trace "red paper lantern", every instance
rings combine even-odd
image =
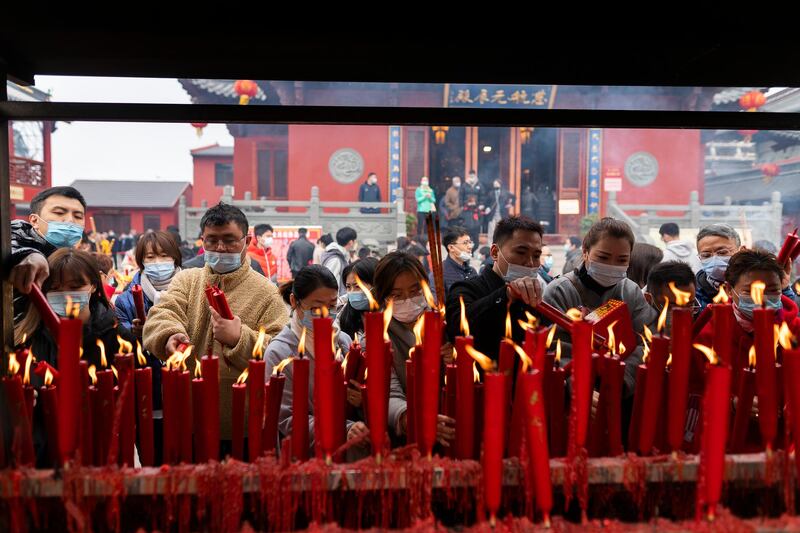
[[[760,130],[738,130],[737,133],[743,136],[743,140],[746,142],[751,142],[752,138],[752,136],[756,134]]]
[[[739,98],[739,103],[741,107],[747,111],[752,112],[756,111],[766,103],[766,96],[760,91],[755,91],[755,90],[746,93]]]
[[[198,138],[202,137],[203,131],[203,129],[209,124],[205,123],[197,122],[195,123],[191,123],[191,127],[192,125],[196,130],[196,131]]]
[[[780,168],[778,164],[772,163],[761,164],[761,169],[764,180],[765,183],[769,183],[772,179],[780,174]]]
[[[234,85],[234,91],[240,96],[239,105],[247,105],[250,99],[256,96],[258,92],[258,86],[256,82],[252,80],[237,80]]]

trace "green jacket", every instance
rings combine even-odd
[[[433,211],[436,204],[435,193],[433,189],[428,186],[424,187],[419,185],[415,192],[415,197],[417,205],[417,212],[427,213]]]

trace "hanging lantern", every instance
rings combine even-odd
[[[258,86],[256,82],[252,80],[237,80],[234,85],[234,90],[239,96],[239,105],[246,105],[249,103],[250,99],[256,96],[258,92]]]
[[[446,134],[449,130],[449,127],[445,126],[432,126],[432,130],[435,134],[435,144],[444,144],[446,140]]]
[[[766,103],[766,96],[760,91],[754,90],[746,93],[739,98],[739,105],[748,112],[755,112]]]
[[[738,130],[737,133],[743,136],[744,143],[745,142],[752,142],[752,136],[756,134],[760,130]]]
[[[761,164],[760,170],[761,169],[763,179],[765,183],[771,183],[772,179],[780,174],[780,168],[778,164],[772,163]]]
[[[520,130],[520,137],[521,141],[523,144],[527,144],[530,140],[533,130],[533,128],[527,127],[521,127]]]
[[[195,123],[191,123],[191,127],[192,126],[195,128],[196,132],[198,138],[201,138],[203,134],[203,129],[209,124],[205,123],[197,122]]]

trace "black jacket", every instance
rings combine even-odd
[[[475,196],[476,202],[478,206],[485,205],[485,192],[483,186],[479,180],[474,184],[470,184],[465,181],[459,189],[461,204],[464,207],[467,203],[468,196]]]
[[[456,282],[465,280],[478,276],[477,272],[468,262],[464,264],[454,260],[448,255],[442,263],[442,270],[444,282],[445,299],[451,288]],[[432,272],[429,276],[429,282],[431,287],[435,287],[435,284]]]
[[[447,331],[451,340],[462,334],[460,330],[460,306],[459,297],[463,296],[471,334],[474,338],[474,345],[476,349],[495,360],[499,358],[499,343],[505,336],[506,315],[509,303],[505,281],[490,268],[485,268],[479,276],[455,283],[448,294],[446,307]],[[524,311],[534,312],[532,308],[516,300],[510,307],[512,326],[512,339],[520,345],[524,340],[524,332],[518,324],[518,320],[528,321]]]
[[[32,253],[40,253],[46,258],[58,249],[50,243],[29,223],[21,220],[12,220],[11,225],[11,247],[12,251],[10,260],[3,274],[7,278],[11,269]],[[13,302],[14,324],[18,323],[24,317],[28,307],[28,297],[14,290]]]
[[[515,200],[515,196],[505,189],[500,189],[499,194],[497,197],[493,188],[486,193],[485,198],[486,207],[491,211],[485,215],[490,221],[494,216],[495,211],[499,209],[500,218],[506,218],[510,215],[509,207],[513,207],[513,203]]]
[[[296,272],[300,270],[304,267],[312,263],[315,246],[314,244],[304,237],[300,237],[292,242],[289,246],[287,253],[287,259],[291,271]]]

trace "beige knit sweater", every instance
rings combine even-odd
[[[258,334],[259,326],[264,326],[268,335],[267,340],[279,333],[288,322],[286,307],[276,287],[263,276],[252,270],[248,260],[238,270],[224,275],[216,274],[209,266],[184,270],[177,274],[158,304],[151,308],[144,326],[143,335],[144,348],[162,359],[166,359],[165,345],[170,337],[177,333],[186,333],[200,356],[207,353],[207,347],[213,343],[213,352],[220,357],[220,430],[222,439],[231,439],[232,385],[247,366]],[[204,291],[208,283],[220,286],[225,293],[232,313],[242,319],[241,334],[238,344],[233,349],[213,341],[210,311]],[[195,358],[191,357],[186,361],[190,372],[194,372]]]

